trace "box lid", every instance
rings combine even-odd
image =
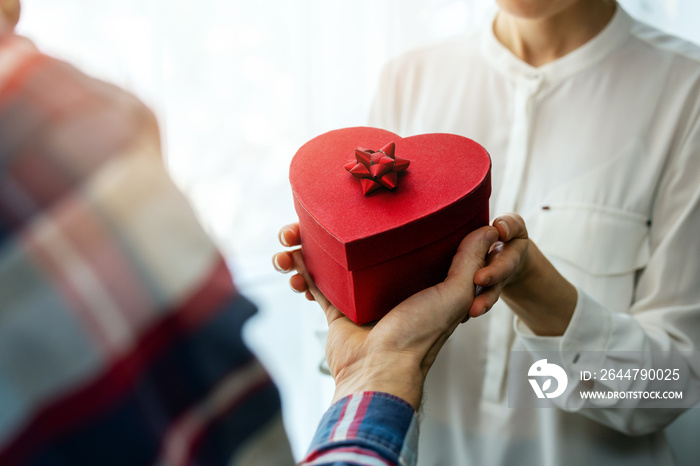
[[[442,133],[427,134],[403,138],[385,130],[367,127],[356,127],[331,131],[315,138],[303,145],[294,156],[290,168],[290,181],[302,227],[302,235],[311,235],[327,253],[348,270],[355,270],[373,265],[429,244],[453,232],[487,208],[491,189],[490,176],[491,162],[488,153],[482,146],[470,139],[461,136]],[[345,165],[355,159],[355,149],[362,148],[378,151],[391,142],[395,142],[395,157],[410,160],[410,166],[398,175],[398,185],[392,190],[382,188],[367,195],[363,193],[360,181],[345,169]]]

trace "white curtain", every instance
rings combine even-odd
[[[279,248],[275,234],[280,226],[295,220],[287,177],[289,163],[297,148],[316,135],[335,128],[364,124],[380,69],[386,60],[409,48],[464,31],[485,20],[493,6],[491,0],[211,0],[200,2],[177,0],[24,0],[19,32],[33,39],[42,50],[70,61],[94,75],[133,91],[154,109],[160,121],[168,166],[176,181],[191,199],[205,226],[216,239],[234,271],[238,285],[259,305],[261,314],[248,327],[248,339],[281,387],[286,423],[295,454],[299,457],[309,444],[317,422],[332,396],[332,382],[316,369],[323,355],[322,332],[324,321],[316,307],[290,292],[284,277],[272,271],[270,256]],[[700,42],[700,3],[690,0],[622,0],[630,12],[661,27]]]

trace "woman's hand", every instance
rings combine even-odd
[[[512,284],[516,284],[529,272],[525,272],[530,246],[527,230],[523,220],[519,215],[514,213],[501,216],[494,220],[493,224],[499,234],[499,241],[492,246],[487,257],[487,265],[475,274],[475,284],[481,287],[483,291],[475,300],[473,314],[474,318],[480,316],[489,311],[503,293],[506,286]]]
[[[577,291],[551,264],[528,237],[527,229],[523,220],[518,214],[510,213],[496,218],[493,223],[499,234],[499,241],[492,246],[487,258],[487,266],[475,273],[475,284],[484,288],[483,292],[475,299],[471,315],[475,317],[489,311],[501,295],[509,306],[534,333],[543,336],[554,336],[563,335],[569,323],[577,302]]]
[[[375,324],[359,326],[348,319],[324,297],[307,274],[299,249],[276,254],[272,260],[278,270],[298,272],[290,281],[292,288],[316,300],[326,314],[329,329],[326,348],[327,362],[336,384],[335,400],[358,391],[381,391],[396,395],[419,408],[424,380],[440,349],[458,325],[468,318],[474,296],[474,275],[485,263],[485,258],[490,248],[498,240],[498,231],[492,227],[483,227],[467,236],[460,245],[445,281],[414,295],[398,305]],[[299,245],[299,230],[296,224],[282,228],[279,239],[286,246]]]

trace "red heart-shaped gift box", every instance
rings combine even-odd
[[[303,259],[313,280],[328,299],[355,323],[362,324],[379,319],[396,305],[413,294],[444,280],[459,243],[471,231],[488,223],[491,161],[486,149],[470,139],[452,134],[427,134],[403,138],[393,133],[375,128],[357,127],[331,131],[314,138],[299,149],[290,165],[290,180],[300,225]],[[344,167],[356,159],[356,149],[363,148],[376,152],[395,142],[395,160],[409,159],[409,167],[398,174],[398,185],[392,190],[381,188],[367,195],[363,194],[360,181]]]

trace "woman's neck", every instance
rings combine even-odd
[[[609,22],[613,16],[616,6],[615,1],[603,0],[580,0],[560,11],[528,15],[517,12],[510,12],[503,8],[499,11],[493,24],[494,32],[499,41],[523,61],[535,67],[539,67],[555,60],[582,46],[600,32]]]

